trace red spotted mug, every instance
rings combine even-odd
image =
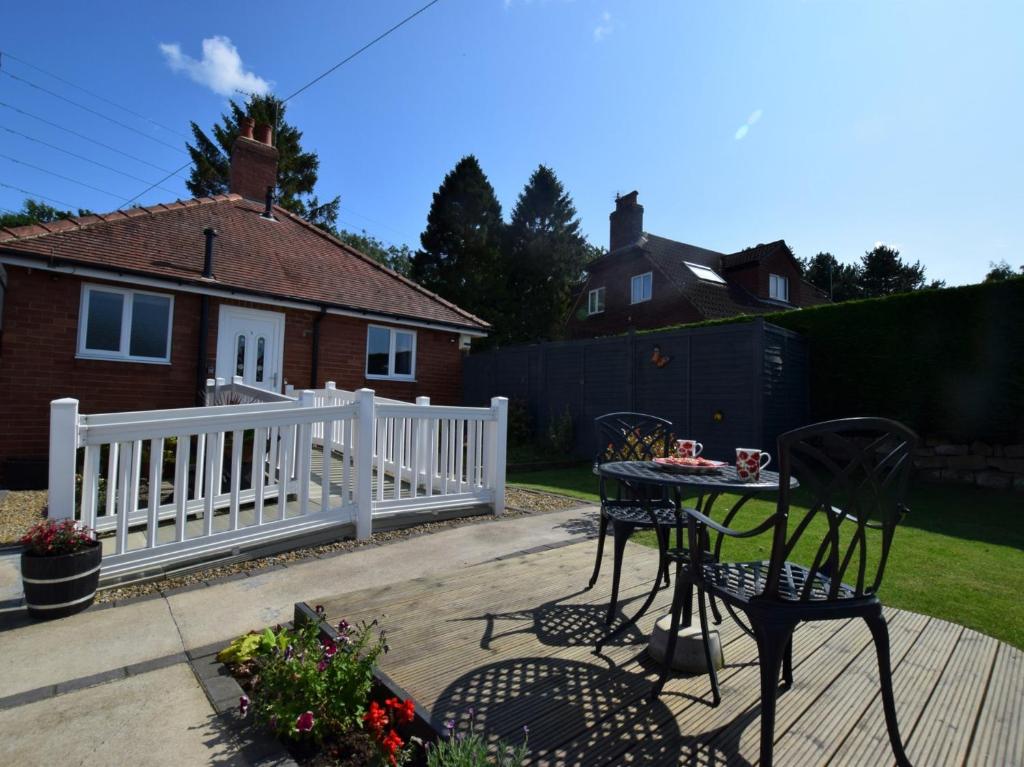
[[[760,471],[770,463],[771,455],[758,449],[736,448],[736,467],[738,476],[741,481],[750,482],[759,481]]]
[[[683,458],[695,458],[699,456],[703,449],[703,444],[691,439],[681,439],[676,441],[678,457]]]

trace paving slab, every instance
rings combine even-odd
[[[0,633],[0,645],[3,649],[4,672],[0,676],[0,698],[49,685],[59,684],[181,652],[184,648],[167,603],[163,600],[149,600],[114,609],[89,610],[66,618],[35,623]]]
[[[102,764],[168,766],[217,764],[222,765],[241,765],[247,763],[238,753],[238,743],[219,721],[187,664],[179,663],[169,667],[33,703],[0,711],[0,764],[28,767],[52,765],[93,767]]]
[[[20,571],[20,549],[8,549],[0,552],[0,603],[22,599],[23,593]]]
[[[319,598],[373,586],[399,582],[473,565],[524,550],[581,539],[596,529],[597,507],[587,506],[560,512],[541,514],[462,526],[385,545],[357,550],[340,556],[306,561],[244,579],[212,584],[209,588],[167,594],[167,599],[186,648],[191,649],[231,638],[248,630],[291,620],[294,601],[314,602]]]

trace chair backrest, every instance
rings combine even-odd
[[[639,413],[625,412],[617,412],[604,415],[595,419],[595,425],[598,441],[598,450],[594,460],[596,466],[608,461],[649,460],[656,457],[667,457],[671,452],[673,435],[671,422],[658,417]]]
[[[763,597],[792,599],[794,593],[799,601],[837,600],[874,594],[880,586],[895,529],[906,510],[903,502],[918,436],[898,422],[880,418],[850,418],[815,424],[785,433],[778,438],[780,492],[769,565]],[[780,590],[780,583],[793,575],[786,567],[786,560],[794,560],[810,569],[805,580]],[[807,509],[791,506],[790,476],[800,482],[799,498],[809,504]],[[844,582],[854,591],[840,589]]]

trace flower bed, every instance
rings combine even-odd
[[[355,767],[467,767],[520,764],[526,755],[526,739],[516,750],[502,743],[489,750],[485,736],[476,729],[474,712],[470,710],[468,728],[458,731],[454,722],[445,722],[443,735],[432,726],[427,715],[376,668],[378,658],[389,650],[385,633],[375,622],[352,625],[342,619],[335,628],[323,622],[323,609],[297,605],[295,628],[279,626],[239,637],[217,655],[241,686],[239,713],[253,724],[274,734],[298,764],[308,767],[334,766]]]

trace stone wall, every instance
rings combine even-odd
[[[927,439],[924,446],[916,449],[914,461],[919,479],[931,482],[970,484],[988,488],[1007,489],[1011,488],[1024,492],[1024,445],[995,445],[976,441],[970,444],[955,444],[936,439]]]

